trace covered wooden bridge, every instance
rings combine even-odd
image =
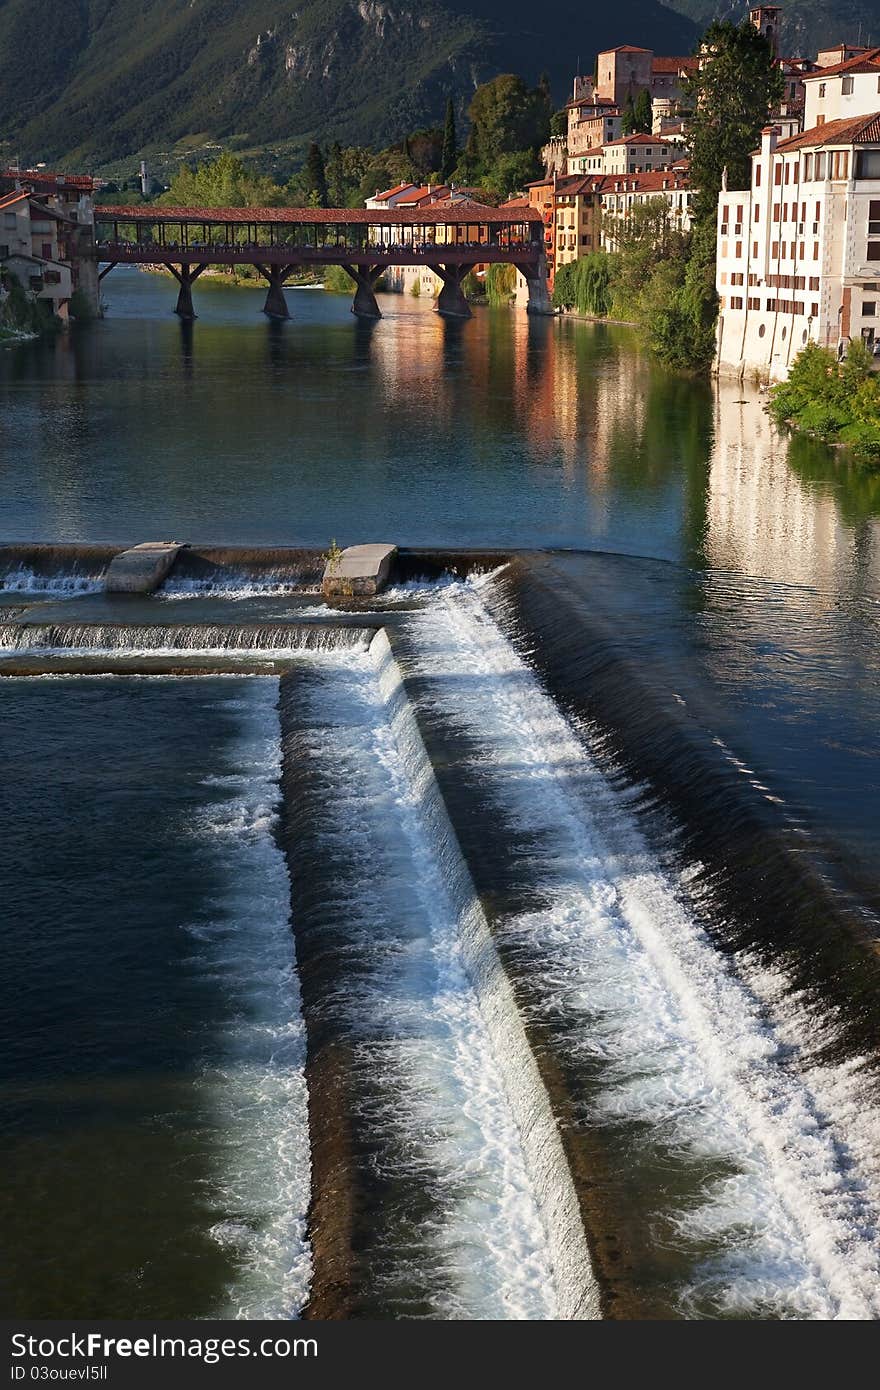
[[[426,265],[444,282],[436,303],[440,314],[467,318],[471,313],[461,287],[464,276],[477,266],[508,262],[520,270],[528,283],[530,312],[550,313],[541,214],[528,208],[494,208],[464,200],[409,209],[374,210],[311,208],[176,208],[150,205],[96,208],[96,257],[102,265],[101,279],[117,264],[159,265],[168,269],[180,283],[176,311],[182,318],[194,318],[192,284],[211,265],[253,265],[269,283],[264,312],[275,318],[289,317],[283,288],[290,276],[311,267],[338,265],[344,268],[356,286],[352,311],[364,317],[381,318],[374,290],[383,271],[391,265]]]

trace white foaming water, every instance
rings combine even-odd
[[[30,567],[22,567],[17,570],[0,575],[0,592],[13,592],[25,594],[40,594],[79,595],[99,592],[104,585],[101,577],[87,576],[74,574],[47,576],[36,574]]]
[[[384,679],[373,655],[345,654],[335,672],[324,662],[328,679],[301,697],[315,702],[308,721],[309,757],[324,764],[333,787],[332,813],[321,833],[328,847],[340,846],[358,870],[352,884],[345,878],[347,929],[374,968],[355,972],[347,1005],[349,1013],[363,1018],[370,1034],[383,1036],[371,1057],[384,1079],[387,1114],[365,1111],[371,1129],[412,1136],[412,1151],[400,1152],[399,1164],[427,1162],[442,1191],[439,1213],[420,1229],[418,1259],[452,1277],[453,1301],[434,1310],[437,1317],[479,1319],[549,1319],[558,1314],[547,1240],[516,1126],[480,1008],[462,962],[459,924],[435,841],[423,819],[422,788],[413,782],[398,736],[400,688]]]
[[[236,686],[236,700],[224,699],[221,708],[241,719],[241,740],[227,771],[207,780],[209,786],[221,785],[228,796],[209,806],[187,831],[216,852],[218,876],[223,885],[210,918],[190,925],[195,965],[222,990],[227,1021],[219,1046],[219,1061],[205,1068],[199,1083],[206,1105],[216,1117],[218,1152],[214,1180],[205,1197],[216,1215],[210,1232],[219,1245],[233,1251],[237,1267],[227,1304],[216,1316],[250,1319],[296,1319],[307,1299],[311,1275],[311,1251],[306,1236],[306,1217],[310,1194],[310,1151],[305,1077],[305,1038],[290,921],[289,881],[284,857],[275,840],[279,800],[280,748],[276,680],[256,677]]]
[[[624,798],[609,785],[566,720],[489,616],[472,585],[443,594],[428,614],[412,619],[421,670],[435,680],[432,698],[482,753],[479,765],[501,814],[537,844],[530,866],[543,906],[499,926],[508,942],[528,953],[529,982],[542,1009],[584,1021],[569,1045],[583,1057],[601,1061],[604,1082],[593,1115],[649,1123],[659,1143],[699,1157],[725,1159],[736,1173],[707,1187],[698,1206],[672,1213],[686,1242],[721,1241],[725,1253],[697,1271],[693,1288],[681,1291],[684,1306],[701,1294],[736,1316],[758,1311],[793,1318],[872,1318],[880,1315],[877,1208],[863,1167],[869,1148],[846,1125],[870,1096],[856,1068],[822,1079],[803,1062],[796,1018],[783,1028],[758,993],[758,974],[739,979],[712,945],[648,850]]]

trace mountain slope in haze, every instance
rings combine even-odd
[[[787,57],[814,57],[819,47],[842,43],[880,44],[880,0],[837,0],[836,4],[827,0],[778,0],[782,9],[782,52]],[[702,30],[715,18],[739,21],[745,16],[748,7],[737,0],[664,0],[669,7],[695,21]]]
[[[250,147],[280,141],[330,140],[382,144],[422,124],[441,119],[447,95],[452,94],[462,112],[476,84],[501,71],[517,71],[532,83],[546,69],[558,102],[566,99],[577,62],[588,71],[597,50],[629,41],[669,54],[692,52],[699,31],[692,21],[654,0],[619,0],[611,15],[597,14],[581,0],[505,0],[233,0],[63,0],[0,0],[0,135],[25,162],[41,159],[95,166],[184,140],[217,140]]]

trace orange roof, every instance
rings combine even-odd
[[[0,178],[7,179],[14,179],[30,183],[51,184],[60,188],[69,187],[92,191],[95,182],[92,176],[77,174],[61,174],[40,169],[6,169],[0,171]]]
[[[637,133],[621,137],[616,140],[608,142],[605,147],[620,145],[647,144],[651,144],[664,143],[662,136],[658,136],[641,133]]]
[[[427,198],[433,197],[436,201],[449,194],[450,190],[446,185],[426,185],[413,189],[399,200],[398,206],[409,206]]]
[[[376,194],[374,200],[379,201],[384,201],[407,190],[416,187],[410,182],[404,182],[386,191]]]
[[[842,144],[867,144],[880,143],[880,111],[871,114],[834,120],[779,141],[776,148],[784,152],[812,146]]]
[[[18,191],[0,198],[0,209],[7,208],[24,199],[28,199],[30,196],[27,191]]]
[[[872,73],[880,69],[880,47],[868,49],[854,57],[830,67],[822,68],[810,73],[803,74],[803,80],[807,81],[817,79],[821,79],[841,74],[856,73]]]
[[[499,205],[502,208],[514,208],[529,207],[529,198],[525,195],[520,195],[506,200]]]
[[[652,64],[652,71],[660,73],[677,73],[683,70],[690,71],[698,70],[699,58],[695,56],[688,57],[654,57]]]

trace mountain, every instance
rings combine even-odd
[[[839,0],[836,4],[829,0],[778,0],[782,8],[782,51],[786,57],[814,57],[818,48],[843,43],[880,44],[880,0]],[[664,0],[669,7],[694,21],[702,30],[715,18],[739,21],[747,8],[737,0]]]
[[[312,138],[381,145],[425,123],[439,121],[451,92],[462,115],[475,84],[501,71],[515,71],[533,83],[546,70],[557,102],[565,101],[576,66],[589,71],[597,50],[629,41],[669,54],[692,52],[699,30],[691,19],[654,0],[621,0],[606,13],[579,0],[442,0],[141,0],[19,0],[0,0],[0,134],[10,155],[78,167],[104,168],[142,153],[181,150],[218,142],[246,151],[281,143],[293,151]]]

